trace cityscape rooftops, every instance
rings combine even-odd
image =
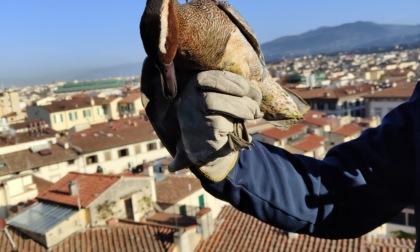
[[[259,134],[275,139],[282,139],[290,137],[297,134],[304,133],[306,128],[308,127],[308,126],[302,123],[298,123],[298,124],[293,125],[287,130],[282,130],[277,128],[273,128],[266,130],[263,131]]]
[[[79,206],[78,200],[80,200],[80,207],[85,208],[104,192],[119,180],[120,180],[122,176],[98,174],[85,174],[73,172],[72,171],[58,181],[42,194],[37,197],[39,201],[46,202],[75,207]],[[76,183],[78,192],[74,195],[71,194],[69,183]]]
[[[49,150],[50,154],[46,155],[42,155],[38,152],[34,152],[30,149],[23,150],[14,152],[7,154],[0,155],[0,163],[5,164],[0,170],[0,175],[12,174],[18,172],[29,170],[40,167],[76,159],[78,157],[77,153],[70,149],[65,149],[55,144],[51,144]]]
[[[202,188],[200,181],[195,177],[190,176],[174,175],[168,174],[170,175],[165,175],[164,179],[156,181],[156,186],[157,202],[162,209],[165,209],[190,195],[192,193]]]
[[[150,122],[137,118],[132,117],[109,122],[91,125],[91,128],[81,131],[72,133],[59,139],[60,142],[66,142],[81,149],[82,153],[88,153],[112,148],[132,144],[158,139]]]
[[[109,103],[109,99],[94,96],[94,97],[85,96],[79,97],[81,96],[77,96],[70,99],[56,100],[51,102],[51,104],[43,106],[42,105],[43,108],[51,113],[65,111],[78,109],[83,108],[90,107],[93,105],[92,104],[101,106],[102,105]]]
[[[365,95],[364,97],[370,99],[393,99],[391,98],[398,99],[407,99],[411,97],[416,86],[417,85],[413,82],[414,83],[410,83],[399,85],[398,86],[379,90],[373,93]]]

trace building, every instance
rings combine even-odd
[[[345,142],[358,138],[363,130],[364,129],[355,124],[346,124],[346,125],[334,130],[330,133],[329,142],[330,145],[332,146]]]
[[[78,153],[78,163],[85,173],[95,173],[99,168],[105,173],[118,174],[141,165],[146,161],[152,161],[170,156],[168,152],[155,133],[153,128],[149,122],[139,118],[127,118],[121,120],[98,124],[79,132],[75,132],[59,138],[58,142],[62,145],[74,150]]]
[[[298,141],[303,140],[304,136],[307,134],[308,126],[302,123],[297,124],[293,125],[287,130],[282,130],[278,128],[272,128],[264,130],[259,133],[254,135],[253,138],[256,140],[270,144],[276,146],[283,148]]]
[[[0,93],[0,117],[2,118],[6,118],[6,120],[10,123],[18,122],[23,120],[27,116],[26,115],[22,110],[20,106],[20,100],[18,92],[14,91],[9,91],[7,90]]]
[[[13,217],[6,222],[11,226],[47,247],[51,247],[61,242],[74,233],[83,231],[89,226],[96,227],[94,226],[104,225],[113,218],[125,218],[138,221],[147,213],[153,210],[152,202],[153,192],[152,177],[146,177],[132,176],[128,177],[112,175],[94,174],[84,174],[71,172],[37,197],[39,202],[31,206],[23,212]]]
[[[322,136],[312,134],[308,134],[304,136],[303,140],[299,141],[295,143],[285,147],[286,150],[290,152],[316,158],[321,160],[324,156],[326,150],[324,144],[324,140],[325,142],[326,138]]]
[[[5,218],[14,213],[21,211],[26,206],[34,202],[30,201],[33,200],[37,197],[39,192],[37,182],[33,175],[27,174],[1,180],[0,188],[0,218]]]
[[[328,115],[342,116],[346,115],[358,117],[364,117],[365,109],[363,96],[371,92],[374,87],[369,84],[361,84],[363,85],[341,87],[332,89],[332,88],[295,89],[296,94],[303,98],[311,107],[314,110],[322,111]]]
[[[384,89],[373,92],[364,96],[366,103],[366,113],[367,117],[378,116],[382,118],[390,111],[410,98],[413,92],[416,85],[415,81],[410,83],[402,84],[397,86]]]
[[[41,119],[47,122],[51,128],[57,131],[71,131],[69,132],[79,131],[88,128],[92,125],[106,122],[110,120],[118,120],[122,118],[133,117],[138,117],[143,108],[139,91],[132,91],[130,92],[124,92],[122,96],[117,96],[99,97],[83,95],[77,95],[61,100],[49,100],[43,103],[38,103],[28,107],[27,112],[29,119]]]
[[[208,193],[203,189],[199,180],[195,176],[189,175],[181,175],[167,174],[160,178],[156,182],[156,192],[157,196],[156,205],[157,212],[195,216],[197,212],[199,212],[202,207],[210,207],[213,215],[217,216],[220,212],[223,206],[227,204],[226,202],[217,199]]]
[[[50,125],[50,128],[56,131],[77,131],[77,127],[87,128],[90,125],[106,122],[108,119],[108,111],[112,101],[105,98],[83,96],[81,97],[74,97],[70,99],[59,100],[51,101],[51,103],[43,106],[39,106],[35,104],[28,107],[27,110],[28,119],[42,119]]]

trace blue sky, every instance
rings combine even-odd
[[[86,1],[78,0],[11,0],[0,3],[0,86],[38,84],[56,79],[72,72],[130,63],[142,62],[145,56],[138,31],[138,25],[146,0],[90,0]],[[260,42],[266,42],[281,36],[298,34],[323,26],[333,26],[354,21],[371,21],[382,24],[420,24],[420,1],[416,0],[397,1],[393,0],[322,0],[318,1],[306,0],[283,1],[279,0],[230,0],[229,2],[239,10],[255,31]]]

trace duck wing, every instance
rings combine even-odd
[[[254,32],[247,22],[246,21],[235,8],[226,2],[222,1],[218,1],[216,5],[218,6],[220,10],[222,10],[239,29],[254,49],[258,56],[262,65],[265,69],[265,60],[261,49],[258,41]]]

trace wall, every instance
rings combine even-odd
[[[135,220],[139,222],[141,216],[139,216],[141,212],[152,211],[152,204],[148,207],[146,206],[142,209],[142,204],[143,196],[147,196],[151,198],[151,178],[147,177],[134,177],[132,178],[123,178],[121,179],[93,202],[89,206],[91,224],[92,226],[105,225],[107,220],[113,217],[120,218],[127,218],[124,201],[126,199],[131,198],[133,207],[133,212],[135,216]],[[108,215],[101,216],[98,207],[108,205],[111,211]]]
[[[388,99],[390,100],[371,100],[367,101],[366,108],[366,113],[367,117],[371,117],[377,115],[382,119],[388,112],[401,104],[407,100],[394,100]],[[378,108],[381,110],[380,113],[377,113],[376,108]]]
[[[99,164],[103,169],[105,174],[116,174],[121,173],[127,171],[130,163],[134,166],[138,165],[143,164],[144,160],[151,161],[167,157],[170,155],[167,150],[162,146],[161,148],[160,140],[156,139],[157,140],[148,141],[140,143],[132,144],[113,148],[85,154],[81,155],[82,162],[84,163],[86,173],[95,173]],[[98,161],[97,163],[87,164],[85,158],[96,155]],[[159,149],[147,151],[147,145],[150,143],[156,143]],[[120,157],[118,152],[123,149],[128,149],[128,156]],[[110,152],[111,156],[111,160],[106,160],[106,152]],[[135,151],[137,145],[140,145],[140,153],[136,154],[136,149]]]
[[[37,186],[33,183],[31,174],[25,176],[21,176],[9,179],[3,183],[3,185],[0,189],[0,218],[4,218],[8,217],[9,213],[9,208],[14,205],[16,205],[21,202],[25,202],[30,199],[34,199],[38,194]]]
[[[54,227],[45,234],[45,238],[46,242],[45,244],[47,247],[51,247],[59,243],[72,234],[76,232],[84,230],[86,226],[86,223],[84,223],[84,218],[82,217],[83,213],[77,212],[71,216],[67,219]]]
[[[41,119],[43,120],[51,126],[50,114],[51,113],[42,107],[38,106],[28,106],[27,109],[27,115],[28,119]],[[55,130],[52,126],[51,128]]]

